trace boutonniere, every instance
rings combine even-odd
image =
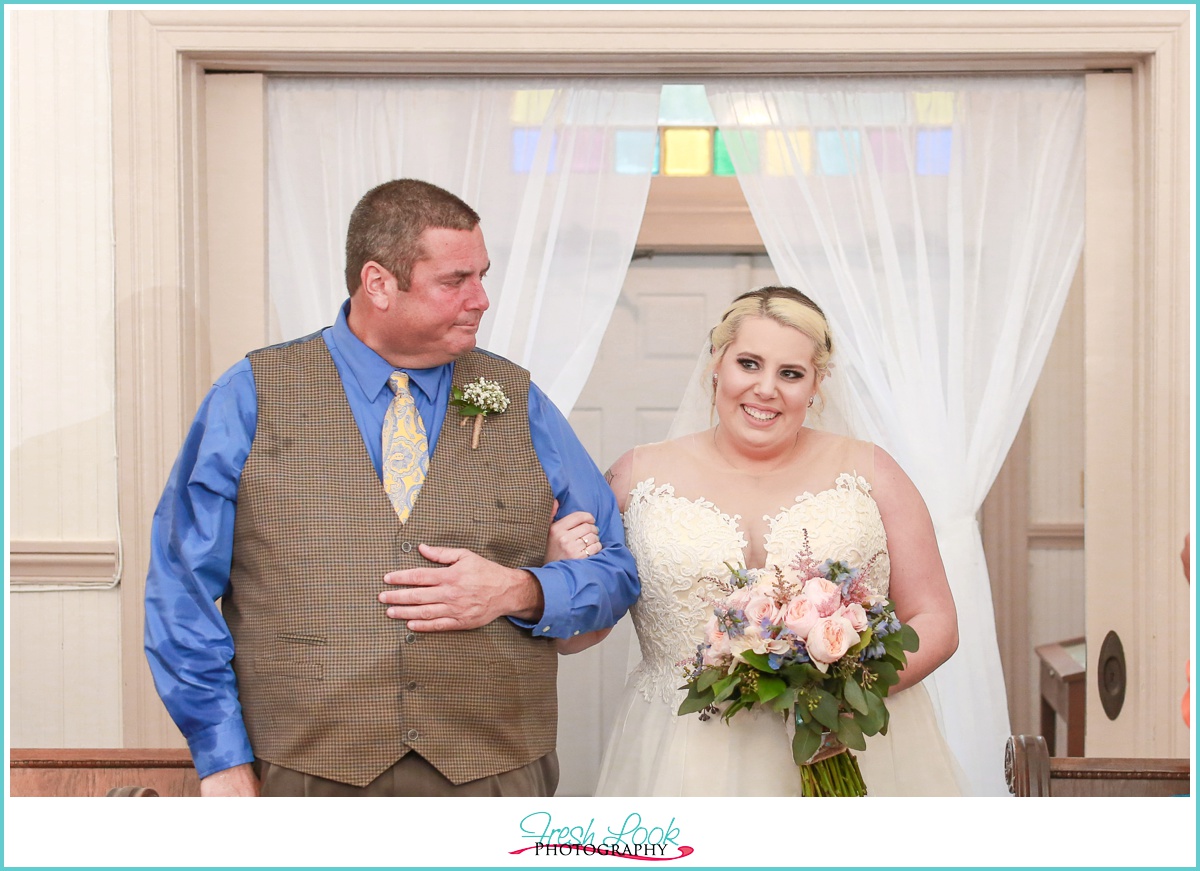
[[[450,404],[458,408],[462,419],[459,426],[466,425],[469,418],[474,417],[471,447],[477,450],[484,417],[491,413],[497,414],[505,412],[510,402],[499,383],[481,377],[476,382],[468,383],[461,388],[453,386]]]

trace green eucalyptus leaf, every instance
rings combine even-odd
[[[869,663],[867,667],[878,677],[877,684],[889,688],[897,683],[899,679],[897,669],[888,662],[884,660],[874,660]]]
[[[778,711],[785,712],[789,710],[795,705],[796,699],[796,688],[788,687],[784,692],[768,701],[767,704],[771,709]]]
[[[712,691],[697,692],[694,687],[689,687],[688,695],[681,703],[677,713],[679,715],[683,715],[698,712],[714,702]]]
[[[868,709],[866,713],[856,714],[855,718],[864,734],[870,735],[877,734],[883,726],[885,721],[886,709],[881,700],[872,692],[865,692]]]
[[[701,691],[706,690],[713,686],[723,675],[722,669],[717,668],[708,668],[703,671],[697,679],[695,683],[696,688]]]
[[[848,678],[845,682],[844,691],[844,697],[849,706],[856,711],[864,714],[869,711],[868,704],[862,687],[852,678]]]
[[[718,703],[730,697],[739,686],[741,682],[741,675],[732,675],[717,682],[713,687],[715,694],[714,703]]]
[[[758,688],[757,693],[759,700],[764,702],[775,698],[784,693],[787,688],[786,682],[778,678],[766,675],[762,675],[758,681]]]
[[[825,675],[809,663],[794,663],[785,667],[781,672],[790,685],[797,686],[813,683],[819,684],[825,679]]]
[[[836,700],[827,693],[819,691],[819,701],[813,712],[815,719],[828,729],[835,729],[839,718],[839,707]]]
[[[894,633],[899,635],[901,640],[903,649],[909,652],[916,652],[919,648],[919,639],[915,630],[909,625],[903,625],[898,633]]]
[[[862,751],[866,749],[866,744],[862,729],[853,717],[840,717],[836,729],[838,740],[851,749]]]
[[[792,741],[792,747],[793,759],[797,765],[803,764],[815,754],[821,745],[821,732],[802,727],[797,729]]]
[[[768,656],[747,650],[739,654],[743,660],[758,670],[764,672],[774,673],[775,670],[770,668]]]

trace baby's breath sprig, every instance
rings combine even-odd
[[[450,404],[458,408],[462,419],[459,426],[465,426],[469,418],[474,417],[471,448],[477,450],[481,431],[483,419],[490,413],[503,413],[508,407],[510,402],[499,383],[481,377],[476,382],[468,383],[461,388],[456,386],[452,390]]]

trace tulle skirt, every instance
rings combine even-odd
[[[636,688],[626,687],[621,713],[606,749],[597,790],[600,796],[800,796],[801,785],[783,715],[759,709],[739,712],[727,723],[717,716],[702,722],[697,714],[677,716],[675,707],[660,700],[647,701]],[[940,731],[928,692],[919,684],[886,699],[890,715],[888,734],[867,737],[867,750],[855,753],[870,796],[961,796],[965,780]]]

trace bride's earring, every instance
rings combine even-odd
[[[814,397],[810,397],[809,401],[808,401],[807,405],[810,409],[813,405],[814,401]]]

